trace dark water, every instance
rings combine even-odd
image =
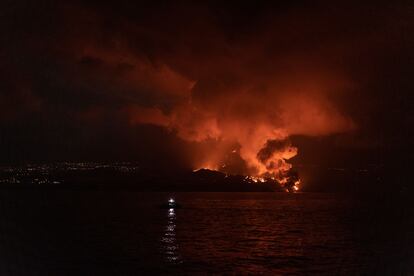
[[[173,195],[185,208],[174,210],[162,209],[158,206],[166,201],[171,194],[142,193],[131,191],[8,190],[0,192],[0,275],[128,275],[151,274],[258,274],[371,275],[409,275],[414,273],[414,230],[411,209],[400,202],[381,198],[369,201],[362,198],[357,200],[351,196],[327,194],[243,193],[182,193]]]

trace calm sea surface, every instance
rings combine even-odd
[[[225,274],[322,275],[414,275],[414,238],[412,210],[405,205],[382,198],[367,200],[341,195],[309,193],[288,194],[281,193],[143,193],[132,191],[10,190],[0,191],[0,275],[120,275],[165,274],[189,275],[200,274]],[[171,195],[184,207],[176,210],[163,209],[159,206],[166,202]]]

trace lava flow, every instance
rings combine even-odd
[[[292,146],[286,138],[284,139],[270,139],[260,148],[254,156],[250,154],[246,154],[246,149],[240,148],[239,153],[245,163],[248,174],[245,178],[245,181],[253,183],[273,183],[287,192],[295,192],[299,190],[300,180],[298,173],[293,170],[291,164],[287,161],[295,156],[296,156],[298,151],[296,147]],[[219,166],[211,161],[207,165],[202,168],[206,169],[220,171],[231,174],[233,173],[227,170],[231,165],[225,163]],[[237,150],[233,150],[232,153],[237,154]],[[252,150],[251,145],[248,149]]]
[[[277,180],[273,178],[269,178],[250,176],[246,176],[245,179],[253,182],[256,183],[276,182],[278,184],[287,192],[295,192],[299,191],[300,180],[299,178],[295,179],[292,179],[288,177],[284,178],[280,180]]]

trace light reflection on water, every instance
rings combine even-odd
[[[167,195],[163,193],[141,193],[128,190],[87,191],[40,189],[21,190],[3,189],[0,193],[0,275],[207,275],[247,275],[414,275],[414,209],[411,200],[398,202],[391,198],[372,199],[365,197],[358,199],[344,195],[301,193],[294,194],[280,193],[184,193],[176,195],[183,209],[160,209],[158,203],[164,203]]]
[[[171,208],[168,210],[167,217],[167,223],[163,236],[161,240],[162,244],[162,252],[168,262],[172,264],[177,264],[182,262],[181,258],[179,254],[179,249],[176,237],[176,214],[175,209]]]

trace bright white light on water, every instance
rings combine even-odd
[[[173,218],[175,215],[174,209],[172,208],[170,208],[169,211],[168,216],[171,218]]]
[[[174,203],[175,202],[173,198],[170,198],[169,201],[169,203]]]

